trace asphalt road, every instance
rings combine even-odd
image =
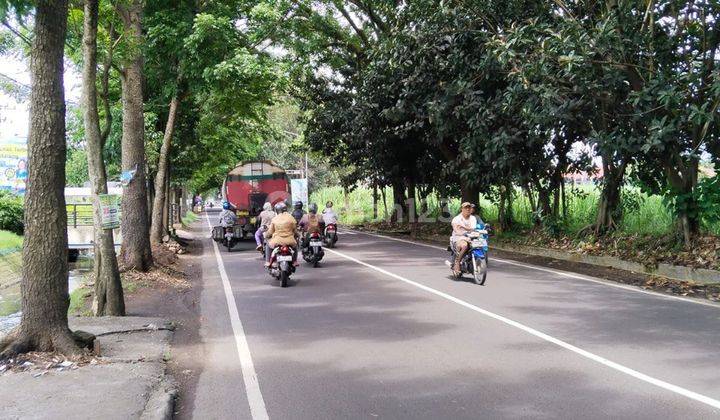
[[[319,269],[303,263],[287,288],[280,288],[265,271],[251,241],[238,245],[233,253],[219,248],[219,259],[211,240],[204,239],[201,337],[207,357],[195,396],[193,418],[315,419],[358,418],[475,418],[678,418],[691,419],[720,418],[720,376],[717,353],[720,348],[720,306],[669,297],[601,281],[491,258],[486,286],[451,279],[443,262],[447,253],[437,248],[357,233],[342,232],[336,249],[327,253]]]

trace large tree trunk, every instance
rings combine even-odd
[[[122,156],[122,171],[136,171],[128,186],[124,187],[122,203],[122,225],[123,231],[122,258],[125,268],[146,271],[152,266],[152,256],[149,235],[149,225],[146,178],[146,165],[144,143],[143,84],[143,61],[141,52],[137,51],[125,61],[121,75],[123,112]],[[121,2],[117,8],[123,22],[128,40],[135,44],[142,45],[142,33],[141,20],[143,1],[133,0],[127,4]]]
[[[34,38],[32,47],[30,68],[32,88],[30,98],[30,127],[28,141],[29,166],[24,208],[25,234],[22,253],[23,263],[21,289],[21,324],[0,342],[0,358],[11,357],[18,353],[34,350],[39,351],[55,351],[68,355],[78,355],[81,351],[68,327],[67,313],[69,304],[68,289],[67,217],[64,194],[66,147],[65,132],[65,110],[63,80],[63,56],[68,6],[66,0],[41,0],[36,3]]]
[[[376,181],[374,179],[373,184],[373,220],[377,220],[378,214],[378,186]]]
[[[511,183],[507,183],[506,185],[500,185],[500,200],[498,208],[498,222],[501,231],[507,231],[512,227],[513,219],[512,207],[514,190]]]
[[[155,194],[152,210],[152,220],[150,236],[151,243],[161,243],[166,230],[163,221],[163,210],[167,199],[166,194],[166,187],[169,170],[169,162],[171,141],[175,126],[175,121],[179,102],[177,94],[172,98],[159,157],[157,173],[154,186]]]
[[[691,248],[693,239],[698,235],[700,228],[700,222],[697,210],[697,204],[694,200],[692,193],[697,185],[698,170],[699,162],[695,160],[688,163],[680,162],[678,167],[669,162],[665,163],[664,169],[668,182],[675,193],[677,197],[683,197],[686,201],[677,215],[678,221],[682,230],[685,248]]]
[[[466,181],[461,181],[461,202],[469,202],[478,205],[479,201],[479,194],[480,190],[477,186],[471,185]]]
[[[416,197],[417,191],[416,184],[414,180],[411,179],[407,181],[407,195],[408,197],[406,201],[407,202],[408,216],[408,222],[413,223],[417,221]]]
[[[165,190],[165,200],[163,208],[163,214],[162,216],[163,224],[165,227],[165,232],[170,232],[172,226],[169,217],[171,197],[170,184],[169,180],[170,176],[170,169],[168,165],[168,168],[166,177]]]
[[[388,220],[388,212],[386,192],[386,187],[384,184],[381,190],[381,194],[384,208],[384,216],[383,220],[386,221]]]
[[[98,0],[85,0],[84,11],[83,54],[84,63],[83,74],[83,91],[84,123],[89,177],[92,185],[93,212],[95,238],[94,251],[95,296],[93,304],[93,311],[96,316],[103,316],[107,315],[120,316],[125,315],[125,307],[122,286],[114,246],[113,229],[102,229],[102,211],[99,198],[99,194],[107,194],[107,184],[105,164],[103,158],[104,140],[100,131],[99,118],[97,104],[96,72],[97,62],[97,47],[96,43],[98,19]],[[104,70],[109,72],[109,67]]]
[[[405,186],[403,180],[393,180],[392,185],[393,193],[393,197],[394,207],[391,216],[391,222],[403,222],[407,213],[407,204],[405,196]]]
[[[601,194],[598,203],[598,210],[595,225],[595,235],[601,235],[615,229],[622,218],[621,197],[621,192],[626,165],[625,162],[618,166],[612,164],[604,158],[603,165],[603,170],[604,176]]]

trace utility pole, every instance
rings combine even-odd
[[[309,179],[308,162],[308,154],[306,150],[305,155],[305,160],[304,173],[304,177],[305,179]]]

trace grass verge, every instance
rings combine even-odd
[[[68,310],[68,315],[75,316],[91,316],[92,314],[87,308],[88,299],[92,297],[92,291],[87,285],[82,285],[73,291],[70,295],[70,304]]]
[[[182,219],[182,223],[184,226],[188,226],[198,220],[198,216],[193,212],[192,211],[188,211]]]
[[[22,246],[23,241],[23,237],[11,232],[4,230],[0,230],[0,255],[7,254],[19,250]]]

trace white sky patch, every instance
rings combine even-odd
[[[0,141],[7,136],[27,137],[29,126],[29,98],[19,102],[13,97],[0,91]],[[22,85],[30,87],[31,81],[27,58],[13,55],[0,56],[0,73]],[[82,91],[82,83],[80,71],[65,59],[64,85],[65,91],[65,99],[68,106],[79,106]]]

